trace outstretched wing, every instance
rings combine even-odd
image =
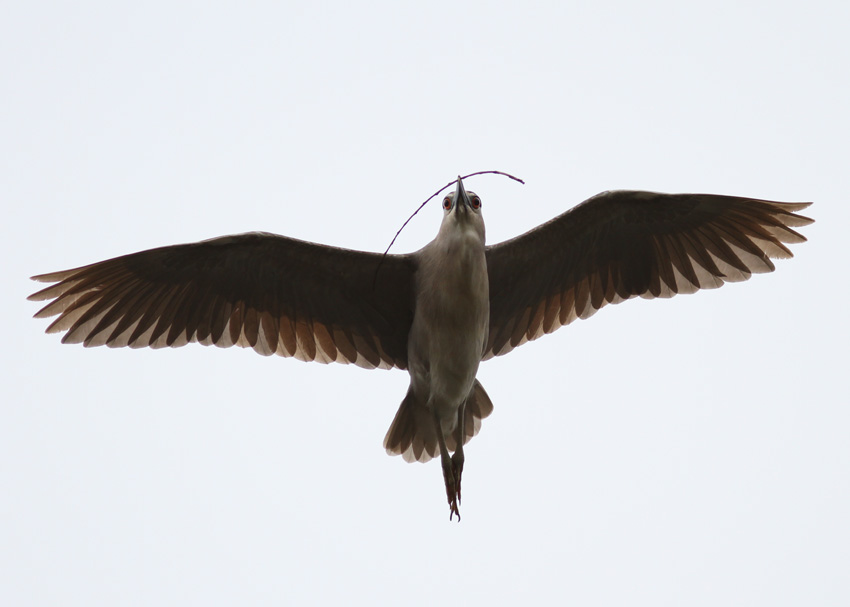
[[[718,287],[726,282],[746,280],[754,273],[770,272],[775,268],[770,259],[793,257],[784,243],[798,243],[807,240],[791,228],[813,223],[811,219],[795,214],[812,203],[783,203],[736,197],[701,194],[665,194],[635,191],[613,191],[599,194],[561,215],[519,237],[487,248],[487,258],[490,286],[490,322],[489,339],[484,358],[500,355],[580,318],[587,319],[603,306],[638,296],[646,298],[665,297]]]
[[[412,285],[415,260],[409,256],[385,256],[325,246],[265,233],[249,233],[188,244],[164,247],[123,256],[71,270],[35,276],[33,280],[58,283],[29,296],[30,300],[53,300],[34,316],[38,318],[60,315],[47,329],[48,333],[66,331],[61,342],[116,347],[178,347],[194,341],[207,345],[251,347],[262,355],[278,354],[309,361],[353,363],[366,368],[407,367],[407,338],[413,315]]]

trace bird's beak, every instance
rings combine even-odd
[[[456,207],[460,208],[461,204],[466,209],[471,208],[471,202],[469,197],[464,187],[462,182],[462,178],[458,176],[455,195]]]

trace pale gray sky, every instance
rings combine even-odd
[[[850,467],[846,243],[850,88],[847,2],[529,2],[513,7],[490,3],[179,3],[51,2],[7,4],[0,28],[0,189],[3,193],[3,314],[11,336],[2,354],[4,397],[0,422],[0,600],[3,605],[451,604],[702,605],[846,605],[850,600]],[[403,221],[424,198],[457,174],[486,169],[509,170],[528,185],[482,176],[468,185],[483,197],[490,243],[513,237],[606,188],[723,193],[791,201],[815,200],[805,243],[771,275],[670,301],[629,301],[483,365],[478,374],[496,409],[467,449],[461,524],[449,523],[439,464],[413,465],[385,455],[381,441],[407,386],[407,374],[314,364],[194,345],[164,352],[61,346],[24,297],[37,288],[27,277],[152,247],[256,229],[364,250],[383,250]],[[398,241],[396,252],[414,250],[433,238],[442,212],[436,204],[421,211]]]

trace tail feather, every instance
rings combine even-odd
[[[426,462],[439,455],[439,445],[434,420],[426,408],[417,404],[411,388],[403,400],[395,417],[384,439],[384,446],[389,455],[401,455],[406,462]],[[479,382],[476,379],[465,404],[465,430],[464,445],[480,431],[482,420],[492,413],[493,405],[489,397]],[[445,440],[450,451],[456,450],[460,437],[459,425]]]
[[[494,408],[491,400],[479,382],[475,380],[474,384],[469,396],[466,401],[464,409],[465,418],[464,421],[464,434],[463,443],[464,445],[481,430],[482,420],[490,415]],[[458,426],[452,434],[446,438],[447,447],[451,451],[455,451],[459,443],[460,435],[460,427]]]

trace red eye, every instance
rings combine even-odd
[[[452,206],[452,202],[451,197],[446,196],[443,201],[443,208],[446,210],[450,210]]]
[[[471,205],[474,209],[478,209],[482,207],[481,199],[477,196],[473,196],[471,199]]]

